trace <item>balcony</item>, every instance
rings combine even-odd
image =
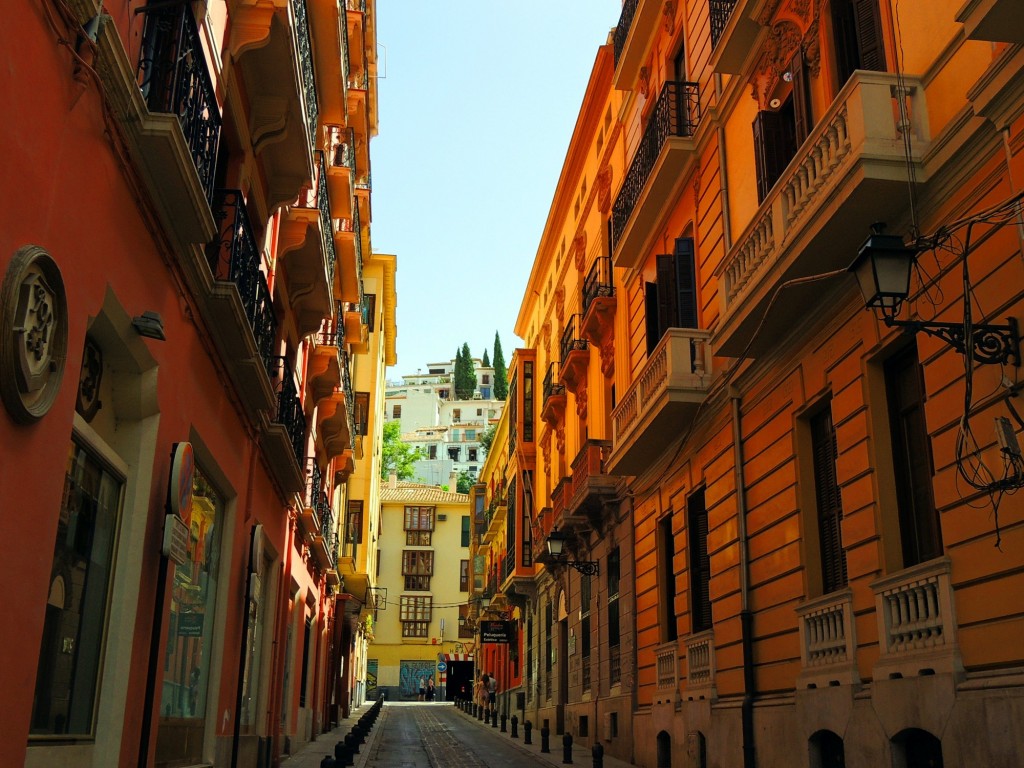
[[[878,624],[880,654],[872,672],[875,680],[940,673],[963,674],[963,668],[956,633],[955,601],[951,580],[951,560],[947,557],[941,557],[898,572],[873,582],[871,587],[875,593],[876,613]]]
[[[346,10],[346,31],[349,47],[350,78],[359,80],[366,74],[368,66],[365,29],[367,20],[366,15],[366,0],[342,0],[342,4]]]
[[[918,183],[928,180],[922,160],[929,142],[924,88],[919,79],[904,77],[905,90],[901,93],[894,74],[856,71],[769,193],[756,214],[717,269],[723,306],[714,340],[716,356],[755,356],[770,349],[806,317],[809,309],[819,303],[824,288],[821,282],[787,288],[782,301],[771,303],[776,290],[786,281],[848,267],[857,246],[867,236],[871,222],[897,220],[907,205],[907,170],[902,132],[908,130],[913,163]],[[901,125],[896,99],[906,98],[910,122]]]
[[[335,242],[338,259],[336,277],[335,296],[342,301],[357,304],[362,303],[362,292],[363,246],[361,225],[358,206],[354,206],[351,219],[340,218],[335,233]]]
[[[956,21],[963,23],[966,37],[976,40],[1024,44],[1024,17],[1018,0],[968,0],[956,14]]]
[[[687,666],[687,682],[685,695],[688,700],[713,699],[717,698],[716,687],[715,662],[715,648],[713,630],[689,636],[685,641]]]
[[[625,0],[613,37],[613,48],[615,64],[614,85],[617,90],[632,90],[635,86],[643,63],[651,46],[659,19],[662,14],[662,3],[657,0]]]
[[[319,331],[313,335],[313,343],[307,369],[307,388],[312,402],[317,402],[329,395],[341,384],[341,353],[344,342],[344,336],[340,328],[340,317],[324,319]]]
[[[618,477],[606,474],[605,465],[611,445],[610,441],[590,439],[586,441],[572,463],[571,483],[565,492],[565,508],[564,519],[571,522],[580,519],[585,520],[596,528],[603,519],[605,505],[612,503],[617,499]]]
[[[285,495],[300,492],[304,486],[305,449],[306,445],[306,420],[299,397],[291,362],[285,357],[276,357],[273,362],[272,375],[277,396],[277,411],[265,426],[261,444],[265,450],[272,473]]]
[[[711,333],[705,330],[670,328],[655,348],[634,382],[612,413],[613,429],[613,449],[607,461],[607,471],[614,475],[636,475],[656,461],[663,451],[685,432],[707,394],[711,379],[711,357],[708,342]]]
[[[143,104],[135,100],[127,107],[124,125],[129,141],[138,151],[138,168],[168,231],[178,233],[184,243],[206,243],[213,237],[215,229],[210,204],[221,126],[221,114],[201,43],[196,20],[190,4],[171,6],[157,2],[146,14],[137,69],[137,82]],[[116,38],[116,25],[109,24],[110,31],[99,39],[101,69],[104,73],[125,55]]]
[[[338,354],[341,379],[340,385],[332,390],[325,398],[317,401],[317,425],[325,452],[331,458],[341,455],[346,451],[354,451],[354,440],[355,436],[354,417],[355,405],[347,353],[341,350]]]
[[[611,258],[599,257],[593,263],[584,281],[582,299],[583,312],[580,327],[580,335],[599,349],[602,373],[608,378],[612,375],[614,368],[614,317],[616,302],[612,278]]]
[[[319,110],[314,77],[305,0],[289,0],[290,12],[276,3],[252,3],[241,0],[232,0],[228,3],[231,22],[230,53],[235,58],[237,70],[249,106],[247,126],[254,153],[259,161],[267,186],[267,206],[271,211],[295,199],[301,188],[314,174],[312,153]]]
[[[369,330],[369,324],[368,307],[365,301],[359,304],[353,303],[347,303],[343,305],[344,309],[343,315],[346,340],[353,352],[362,354],[368,352]]]
[[[543,396],[541,418],[552,427],[556,427],[563,420],[566,402],[565,387],[556,376],[557,364],[550,362],[543,383]]]
[[[676,192],[685,182],[697,162],[696,146],[693,137],[700,120],[699,88],[696,83],[666,82],[654,107],[612,208],[613,264],[619,267],[633,267],[642,259],[646,246],[654,235],[662,218],[673,203]]]
[[[212,331],[212,337],[228,367],[229,374],[251,416],[274,408],[275,398],[269,375],[274,366],[277,338],[277,323],[266,277],[261,268],[261,256],[247,214],[244,200],[240,190],[216,190],[213,204],[218,236],[207,245],[206,256],[212,279],[205,307]]]
[[[855,654],[856,649],[852,591],[848,589],[809,600],[796,608],[799,623],[801,660],[802,667],[798,682],[798,688],[825,688],[829,686],[842,684],[855,685],[859,683]]]
[[[328,185],[330,192],[332,217],[338,219],[351,219],[353,209],[355,170],[354,132],[351,128],[345,129],[338,125],[329,125],[328,131],[330,151],[327,171]]]
[[[323,153],[317,152],[317,171],[312,184],[303,188],[291,206],[285,209],[279,234],[279,262],[283,267],[284,282],[300,337],[317,331],[324,318],[331,316],[333,307],[333,292],[336,257],[326,165]]]
[[[337,535],[333,512],[328,505],[321,518],[321,529],[319,533],[314,535],[311,547],[314,562],[318,569],[325,573],[336,568],[337,564]]]
[[[585,390],[586,375],[590,357],[589,344],[578,332],[579,322],[579,315],[568,316],[560,341],[561,362],[559,366],[559,379],[569,391],[576,393],[582,386]],[[581,403],[577,400],[577,410],[579,411]],[[582,405],[585,410],[585,397]],[[582,418],[584,413],[579,413]]]
[[[760,19],[769,4],[766,0],[709,0],[709,14],[712,49],[711,65],[714,72],[733,74],[741,74],[748,57],[759,55],[756,39],[764,27]]]
[[[310,31],[313,43],[315,72],[317,76],[319,113],[322,123],[340,125],[345,123],[347,107],[347,81],[349,77],[349,57],[348,28],[345,22],[345,10],[339,10],[338,0],[307,0],[308,4]]]
[[[654,704],[673,704],[679,699],[679,668],[678,647],[676,641],[671,641],[655,648],[656,670],[656,690]]]
[[[329,496],[324,490],[323,476],[319,466],[314,458],[306,458],[306,483],[303,503],[298,516],[298,521],[303,533],[303,538],[307,540],[322,533],[322,526],[328,519],[331,514],[331,508]]]

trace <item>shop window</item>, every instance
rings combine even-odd
[[[712,625],[712,605],[710,597],[710,559],[708,549],[708,518],[705,503],[705,493],[702,487],[687,499],[688,519],[690,591],[691,632],[695,634],[710,629]]]
[[[647,282],[645,289],[647,353],[651,353],[669,328],[698,328],[694,242],[692,238],[677,238],[674,253],[656,256],[656,283]]]
[[[104,630],[108,620],[108,597],[115,537],[122,500],[123,480],[111,473],[99,459],[77,443],[71,442],[53,557],[52,575],[45,613],[30,732],[35,736],[64,735],[87,736],[93,732],[94,711],[97,698]]]

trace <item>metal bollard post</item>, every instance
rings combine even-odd
[[[511,738],[518,739],[518,718],[515,714],[511,718]]]
[[[604,748],[600,743],[596,743],[592,748],[592,768],[603,768],[603,762]]]
[[[345,742],[340,741],[336,743],[334,751],[337,765],[341,768],[346,768],[353,765],[353,760],[350,748]]]
[[[355,755],[359,754],[359,744],[357,738],[351,732],[345,736],[345,743],[349,748],[353,757],[353,761]]]
[[[484,712],[482,705],[477,705],[476,710],[476,716],[478,721],[482,721]]]
[[[549,741],[550,732],[549,727],[545,726],[541,728],[541,753],[550,753]]]
[[[322,760],[320,764],[320,768],[337,768],[337,764],[334,758],[330,755],[326,755]]]
[[[503,733],[507,732],[507,713],[502,713],[500,717],[500,732]]]
[[[524,744],[528,745],[532,745],[532,724],[530,720],[526,720],[524,724]]]
[[[573,762],[572,756],[573,738],[571,734],[567,732],[562,736],[563,755],[562,764],[572,764]]]
[[[498,713],[496,707],[491,713],[491,728],[498,728]]]

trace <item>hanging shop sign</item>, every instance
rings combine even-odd
[[[515,622],[511,621],[497,620],[486,620],[480,622],[481,639],[481,643],[505,644],[513,643],[514,627]]]
[[[186,525],[190,525],[193,491],[193,480],[195,465],[193,449],[190,442],[177,442],[172,449],[172,460],[169,492],[171,513],[179,516]]]

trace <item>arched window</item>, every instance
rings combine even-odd
[[[914,728],[902,730],[892,738],[892,768],[943,768],[941,741],[925,730]]]
[[[809,738],[809,762],[810,768],[845,768],[845,757],[844,746],[842,738],[832,731],[826,730],[819,730]]]
[[[671,768],[672,763],[671,758],[672,747],[670,734],[665,731],[660,731],[656,737],[657,743],[657,768]]]

